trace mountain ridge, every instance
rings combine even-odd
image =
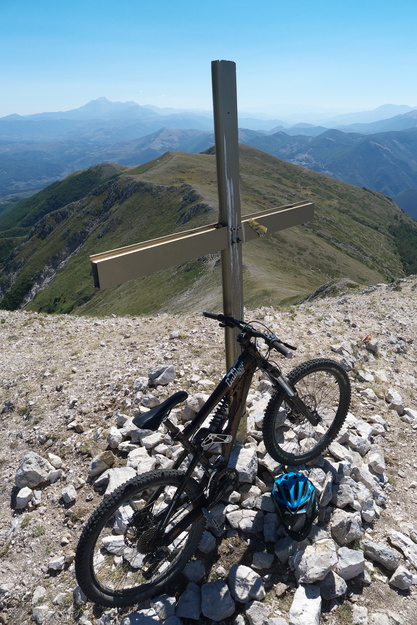
[[[118,314],[145,314],[159,310],[199,310],[208,302],[221,304],[219,256],[214,254],[103,292],[94,292],[88,255],[211,223],[216,223],[218,210],[216,164],[213,149],[203,154],[169,152],[141,166],[114,171],[84,196],[75,198],[71,203],[49,211],[41,210],[38,220],[10,242],[10,230],[1,230],[2,219],[0,215],[0,252],[3,248],[0,285],[1,307],[12,309],[23,307],[36,311],[102,315],[111,312]],[[245,301],[281,304],[306,295],[325,283],[347,278],[360,284],[388,281],[417,271],[415,251],[417,244],[417,225],[388,198],[378,193],[348,185],[337,180],[278,159],[254,148],[241,145],[240,156],[242,212],[246,214],[303,200],[312,201],[317,208],[314,222],[271,235],[244,245]],[[82,172],[64,181],[78,185]],[[45,191],[34,197],[38,203],[48,195]],[[12,210],[6,217],[13,220]]]
[[[417,188],[417,127],[408,130],[370,135],[362,135],[358,133],[345,133],[336,129],[330,129],[316,137],[308,137],[301,135],[290,137],[284,132],[254,137],[247,142],[252,146],[289,161],[335,177],[348,183],[375,189],[393,198],[403,190],[409,188]]]
[[[0,119],[0,213],[14,207],[7,201],[32,194],[77,170],[84,169],[103,162],[114,162],[126,166],[140,165],[170,150],[198,153],[207,150],[214,142],[213,129],[211,115],[195,111],[189,112],[143,107],[133,102],[111,102],[105,98],[99,98],[79,108],[64,112],[20,117],[14,115]],[[368,115],[380,117],[389,112],[407,110],[391,119],[330,129],[300,122],[290,127],[283,121],[269,120],[275,127],[262,131],[263,120],[240,118],[239,140],[289,161],[338,178],[346,182],[380,191],[395,199],[413,217],[417,210],[413,192],[405,196],[404,191],[417,189],[417,148],[415,144],[415,130],[417,126],[417,110],[407,106],[383,105]],[[253,125],[255,129],[244,127],[246,123]],[[393,130],[394,126],[407,129]],[[335,122],[344,121],[340,116]]]
[[[105,97],[101,96],[86,103],[77,108],[63,111],[46,112],[24,115],[13,113],[6,116],[0,117],[0,122],[9,119],[20,119],[56,117],[83,117],[86,113],[94,118],[109,113],[112,117],[123,112],[132,112],[136,113],[148,111],[152,114],[164,115],[188,113],[199,116],[203,115],[212,117],[212,111],[169,108],[161,108],[151,104],[141,105],[133,101],[122,102],[109,100]],[[330,117],[322,115],[320,119],[320,124],[335,127],[338,123],[374,122],[407,113],[417,108],[407,105],[383,104],[374,109],[340,114]],[[270,115],[257,117],[255,113],[240,112],[240,119],[254,119],[257,123],[261,121],[266,123],[271,122],[289,127],[300,124],[306,123],[310,125],[317,125],[317,121],[311,121],[311,114],[305,113],[306,119],[294,121],[287,121],[294,118],[283,116],[283,120],[278,120]]]

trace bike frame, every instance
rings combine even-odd
[[[224,466],[227,466],[237,434],[240,421],[246,409],[246,400],[256,369],[268,363],[259,353],[253,344],[249,343],[223,378],[191,422],[184,428],[183,433],[179,432],[174,438],[185,447],[185,456],[190,452],[199,456],[198,460],[205,466],[209,463],[204,461],[204,450],[200,451],[191,439],[201,427],[204,422],[227,395],[231,396],[227,425],[223,433],[231,436],[230,442],[223,444]],[[173,468],[178,469],[184,460],[182,454],[178,459]]]
[[[242,352],[191,422],[186,426],[182,432],[167,419],[165,423],[172,436],[173,440],[180,442],[184,447],[184,451],[173,465],[173,469],[179,469],[191,453],[191,460],[185,472],[183,482],[176,492],[169,507],[164,513],[164,520],[161,520],[161,529],[165,529],[168,524],[172,512],[175,508],[192,474],[199,463],[205,468],[205,475],[201,484],[203,490],[209,485],[210,477],[210,469],[225,469],[228,465],[232,449],[235,442],[240,421],[246,409],[246,400],[255,371],[259,369],[264,371],[276,388],[282,388],[288,396],[288,401],[296,407],[314,424],[314,417],[282,374],[279,368],[261,355],[256,346],[243,331],[237,339],[243,348]],[[231,399],[226,427],[222,433],[230,436],[230,442],[222,443],[223,451],[221,465],[210,466],[210,460],[201,444],[195,443],[192,438],[202,426],[204,422],[228,394]],[[196,502],[194,508],[173,528],[166,534],[164,540],[168,543],[177,536],[199,517],[202,511],[211,520],[211,514],[208,510],[211,501],[202,492],[201,501]],[[153,498],[158,497],[158,491]]]

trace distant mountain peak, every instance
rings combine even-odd
[[[328,121],[326,125],[338,126],[362,123],[371,123],[387,119],[410,112],[413,108],[407,105],[383,104],[374,109],[370,110],[339,115]]]
[[[90,119],[94,117],[101,118],[101,119],[123,117],[141,117],[145,114],[155,114],[155,113],[133,101],[122,102],[118,101],[114,102],[103,96],[90,101],[86,104],[76,109],[66,112],[67,115],[81,117],[85,116]]]
[[[23,119],[23,117],[21,115],[17,114],[14,113],[3,117],[1,118],[0,119],[10,121]]]
[[[99,98],[91,100],[77,110],[87,109],[111,110],[130,107],[137,107],[142,108],[138,104],[133,101],[123,102],[117,101],[115,102],[111,101],[105,97],[99,97]]]

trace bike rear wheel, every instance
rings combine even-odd
[[[88,599],[103,607],[123,607],[133,605],[152,597],[173,581],[182,570],[197,548],[204,530],[206,521],[201,511],[194,517],[190,526],[183,528],[177,536],[167,540],[166,536],[195,506],[202,492],[198,484],[192,479],[188,480],[182,493],[170,516],[165,529],[158,529],[179,487],[184,484],[184,473],[174,470],[161,470],[136,476],[118,488],[104,500],[90,518],[82,533],[76,552],[75,567],[78,583]]]
[[[328,359],[320,358],[303,363],[290,372],[288,379],[302,400],[319,420],[318,426],[314,426],[294,408],[284,390],[277,390],[271,398],[266,409],[263,425],[264,442],[268,453],[276,460],[286,466],[299,465],[313,460],[328,447],[339,431],[346,417],[350,405],[351,389],[349,379],[344,369],[337,363]]]

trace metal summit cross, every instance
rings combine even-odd
[[[302,202],[251,214],[241,219],[239,172],[237,102],[236,87],[236,64],[230,61],[212,61],[212,83],[219,206],[219,223],[190,230],[174,235],[170,235],[91,256],[95,286],[99,288],[108,288],[211,253],[221,252],[223,299],[223,310],[225,314],[243,320],[242,242],[253,240],[264,234],[279,231],[311,220],[314,215],[313,203]],[[225,328],[226,368],[231,367],[237,356],[239,347],[235,340],[235,329]]]

